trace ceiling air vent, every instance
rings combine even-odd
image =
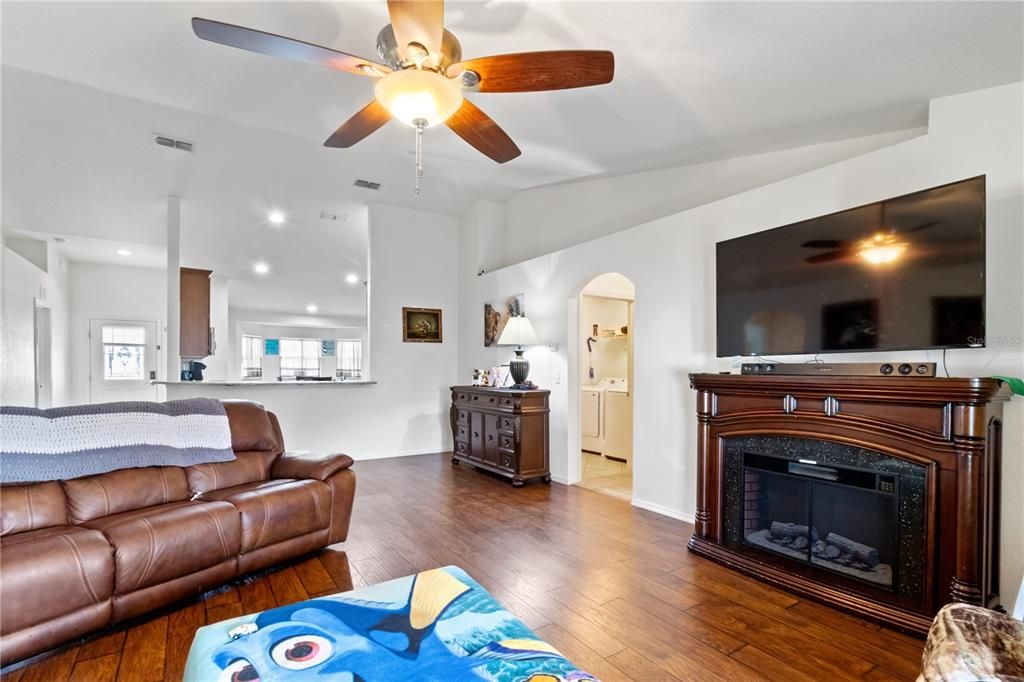
[[[381,184],[378,182],[374,182],[361,179],[357,179],[354,183],[354,186],[375,191],[380,189]]]
[[[155,141],[157,145],[189,152],[193,152],[193,143],[181,140],[177,140],[163,136],[155,136]]]

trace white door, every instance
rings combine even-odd
[[[156,387],[149,382],[156,378],[157,356],[157,323],[146,321],[91,320],[89,337],[90,359],[90,402],[95,403],[121,401],[144,400],[152,401],[157,399]]]
[[[52,406],[52,366],[51,313],[50,309],[36,300],[34,310],[34,337],[35,345],[34,349],[35,363],[35,399],[37,408],[48,408]]]

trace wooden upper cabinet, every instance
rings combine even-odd
[[[211,354],[210,306],[210,278],[213,271],[182,267],[180,271],[180,357],[188,359],[197,359],[206,357]]]

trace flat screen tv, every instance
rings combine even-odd
[[[981,176],[717,243],[717,356],[774,355],[976,347],[984,346],[985,296],[985,177]]]

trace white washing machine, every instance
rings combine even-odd
[[[628,381],[623,378],[608,378],[598,383],[604,387],[603,399],[603,456],[631,464],[632,456],[632,426],[633,420],[632,397],[628,390]]]
[[[599,454],[603,451],[604,430],[603,421],[604,396],[605,388],[594,385],[581,387],[581,449]]]

